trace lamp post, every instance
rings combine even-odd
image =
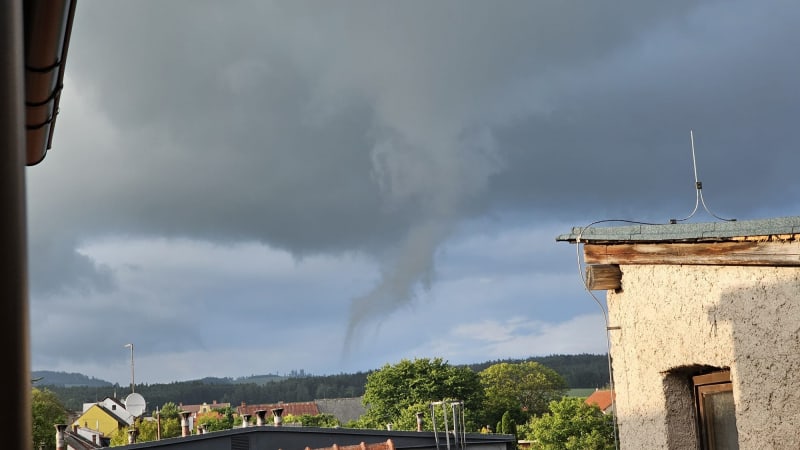
[[[130,348],[131,374],[131,392],[134,393],[134,384],[135,386],[134,377],[134,345],[131,343],[125,344],[125,348]]]

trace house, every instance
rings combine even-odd
[[[613,413],[613,409],[614,403],[611,390],[602,390],[598,389],[590,395],[585,399],[585,403],[589,405],[594,405],[598,407],[604,414]]]
[[[199,415],[207,414],[214,410],[218,409],[229,408],[231,404],[227,402],[219,403],[214,399],[211,404],[205,402],[201,404],[191,405],[184,405],[180,402],[178,406],[181,411],[184,411],[189,413],[187,418],[189,430],[194,430],[194,424]]]
[[[101,437],[111,438],[109,437],[120,430],[127,430],[134,422],[135,416],[127,411],[124,406],[118,399],[107,397],[99,402],[84,404],[82,413],[72,422],[73,432],[91,439],[93,434],[97,434]]]
[[[73,425],[72,430],[68,432],[64,426],[63,436],[67,450],[84,450],[95,449],[105,447],[109,447],[111,438],[102,434],[101,432],[88,428],[80,427],[76,425]]]
[[[604,291],[619,436],[622,449],[800,448],[800,300],[800,216],[758,220],[575,228],[555,240],[581,245],[585,270],[584,282],[588,291]]]

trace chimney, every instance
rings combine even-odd
[[[77,433],[79,428],[79,426],[78,424],[74,424],[73,423],[72,428],[73,433]]]
[[[242,428],[245,428],[249,426],[249,422],[251,415],[251,414],[246,413],[241,415],[243,420],[242,423]]]
[[[278,427],[282,426],[282,414],[284,410],[283,408],[273,408],[272,411],[274,418],[274,426]]]
[[[266,424],[265,418],[266,416],[267,411],[264,409],[260,409],[256,411],[257,419],[257,426],[265,426]]]
[[[98,435],[96,434],[92,434],[92,440],[93,444],[97,445],[98,441]]]
[[[417,427],[417,431],[422,433],[423,429],[423,413],[421,412],[417,412],[416,415]]]
[[[191,412],[187,411],[181,411],[180,413],[181,417],[182,437],[190,436],[189,419],[188,421],[190,414],[191,416]]]
[[[67,450],[67,448],[65,440],[64,433],[67,427],[67,424],[55,424],[56,432],[56,450]]]

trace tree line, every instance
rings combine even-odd
[[[195,404],[210,403],[215,400],[220,403],[229,403],[235,407],[244,402],[248,404],[312,401],[318,399],[359,397],[364,395],[366,381],[370,371],[357,373],[289,378],[263,383],[224,382],[225,379],[187,381],[157,384],[137,384],[134,389],[146,399],[148,405],[162,405],[168,402]],[[554,355],[521,359],[512,359],[489,361],[465,366],[477,373],[493,365],[504,362],[509,363],[536,362],[552,369],[564,379],[567,388],[598,388],[608,385],[608,368],[606,355],[580,354],[576,355]],[[68,386],[47,384],[47,377],[34,384],[38,387],[45,387],[56,395],[69,411],[81,411],[84,403],[100,401],[107,397],[123,399],[130,393],[130,387],[117,384],[102,386]]]

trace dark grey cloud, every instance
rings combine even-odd
[[[795,214],[798,189],[793,172],[800,156],[793,118],[798,116],[800,64],[792,55],[800,40],[796,25],[800,9],[789,2],[618,2],[612,5],[589,2],[243,2],[155,2],[87,1],[79,5],[69,53],[66,82],[55,146],[43,164],[29,169],[34,302],[55,302],[76,290],[112,296],[119,277],[75,249],[101,239],[183,238],[226,244],[255,241],[302,259],[320,255],[361,254],[372,260],[380,277],[359,292],[348,292],[351,337],[360,324],[400,311],[433,293],[442,249],[469,223],[487,218],[479,233],[505,233],[510,226],[552,231],[553,223],[579,225],[606,217],[661,221],[688,215],[696,200],[688,130],[694,130],[699,175],[709,206],[721,216],[741,218]],[[518,267],[515,255],[494,254],[474,267]],[[556,266],[539,260],[530,271],[554,274]],[[539,258],[556,259],[556,245],[549,241]],[[216,295],[237,290],[223,283],[208,290]],[[446,270],[450,277],[465,269],[466,265]],[[241,305],[253,290],[242,288]],[[176,305],[189,300],[175,293]]]

